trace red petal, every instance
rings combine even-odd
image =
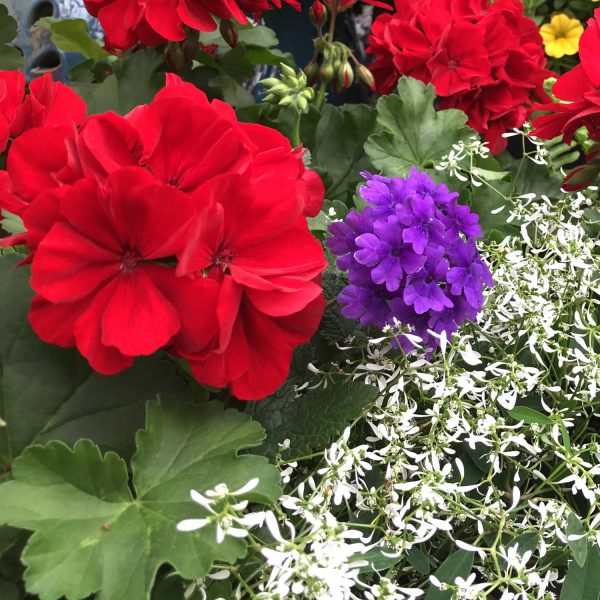
[[[120,256],[99,246],[64,223],[56,223],[39,245],[32,267],[31,284],[32,288],[52,302],[72,302],[83,298],[92,292],[108,279],[120,273]]]
[[[75,303],[55,304],[38,295],[32,301],[29,316],[30,323],[34,331],[43,341],[63,347],[75,347],[74,330],[75,322],[90,303],[88,299]]]
[[[119,168],[138,165],[142,161],[143,149],[140,136],[131,124],[124,118],[113,113],[106,113],[101,115],[93,116],[86,120],[79,130],[78,142],[78,148],[84,171],[102,180],[111,172]]]
[[[164,38],[171,41],[182,41],[185,37],[185,30],[182,22],[178,15],[173,0],[152,0],[146,4],[145,17],[149,25]]]
[[[184,242],[183,232],[196,213],[196,205],[190,197],[169,186],[159,184],[147,170],[135,166],[113,172],[106,180],[108,199],[108,207],[112,222],[122,246],[135,249],[141,253],[145,259],[154,259],[178,255],[182,251]]]
[[[115,288],[114,280],[110,284],[104,287],[93,299],[89,306],[75,322],[74,335],[77,347],[90,364],[94,370],[105,375],[113,375],[127,368],[133,364],[133,358],[124,355],[115,348],[104,345],[101,340],[101,321],[109,300]]]
[[[321,295],[322,290],[320,286],[312,282],[308,282],[300,289],[293,292],[283,292],[276,290],[270,291],[246,290],[246,294],[248,298],[257,310],[267,315],[277,317],[286,316],[301,311],[311,302]]]
[[[108,302],[102,316],[102,335],[101,340],[104,345],[113,346],[125,355],[134,356],[151,354],[168,343],[179,330],[182,323],[175,308],[157,287],[153,280],[154,269],[162,269],[162,267],[146,265],[140,265],[129,273],[120,275],[116,280],[115,290]]]

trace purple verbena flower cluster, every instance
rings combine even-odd
[[[344,220],[332,223],[329,228],[331,235],[327,240],[328,247],[338,258],[337,265],[340,270],[349,272],[349,283],[338,297],[344,317],[359,320],[362,326],[375,325],[380,328],[400,322],[423,340],[424,347],[434,351],[439,339],[428,330],[439,334],[444,330],[449,338],[466,319],[474,321],[484,302],[483,293],[484,285],[493,286],[491,273],[481,259],[474,240],[482,235],[477,216],[468,207],[457,203],[458,194],[449,191],[445,185],[435,183],[428,175],[413,168],[407,178],[388,178],[368,173],[362,174],[367,181],[360,189],[360,195],[369,204],[362,211],[351,211]],[[408,337],[400,333],[397,338],[405,352],[415,347]]]

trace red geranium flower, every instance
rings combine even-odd
[[[6,170],[0,177],[10,184],[12,207],[22,218],[28,231],[17,238],[31,250],[32,286],[37,292],[30,315],[32,325],[43,340],[63,346],[76,346],[96,370],[109,374],[129,367],[133,358],[163,348],[189,360],[194,374],[201,383],[229,387],[241,399],[259,399],[274,391],[285,380],[294,348],[314,335],[324,309],[319,276],[327,264],[321,246],[308,231],[306,217],[319,213],[325,189],[317,174],[304,167],[301,148],[293,149],[285,137],[268,127],[238,122],[232,108],[220,101],[209,102],[202,92],[172,76],[165,87],[148,106],[140,106],[123,118],[111,112],[87,118],[79,128],[33,128],[11,145]],[[42,140],[44,152],[35,147]]]
[[[212,31],[216,29],[215,17],[226,21],[234,19],[243,25],[247,23],[246,12],[258,17],[263,12],[272,8],[271,1],[277,7],[281,8],[281,0],[83,0],[89,13],[98,18],[105,32],[107,48],[126,50],[139,43],[149,46],[159,45],[168,41],[182,41],[186,37],[185,26],[201,31]],[[295,0],[284,0],[299,11],[300,4]]]
[[[379,93],[386,94],[392,91],[401,75],[411,76],[424,82],[433,84],[440,99],[440,108],[458,108],[467,114],[470,125],[484,136],[493,152],[498,152],[507,145],[501,133],[521,125],[530,114],[532,101],[543,99],[543,81],[549,72],[544,69],[545,59],[540,36],[534,22],[523,16],[523,5],[517,0],[498,0],[490,4],[485,0],[395,0],[396,12],[379,16],[373,24],[368,52],[375,54],[375,60],[371,68],[376,80],[376,88]]]
[[[538,110],[549,111],[553,113],[536,118],[533,123],[534,128],[531,134],[543,139],[551,139],[563,134],[565,143],[570,144],[577,129],[583,126],[587,128],[591,139],[600,141],[600,65],[598,59],[600,55],[600,9],[596,9],[594,17],[588,21],[587,27],[580,39],[579,48],[580,64],[560,77],[552,88],[553,94],[563,103],[548,103],[535,106]]]
[[[192,371],[199,381],[219,388],[229,383],[233,394],[242,399],[257,399],[274,391],[286,377],[294,347],[307,341],[316,331],[324,306],[320,285],[315,281],[327,265],[320,244],[309,232],[297,188],[302,183],[268,170],[249,179],[241,176],[224,176],[212,179],[196,191],[195,197],[202,208],[177,269],[179,275],[210,277],[220,284],[217,314],[218,330],[210,346],[202,347],[186,333],[174,340],[175,350],[190,359]],[[287,322],[297,318],[301,324],[294,327]]]
[[[43,340],[65,346],[76,345],[95,370],[105,374],[116,373],[131,365],[135,356],[151,354],[168,343],[181,327],[181,319],[169,295],[177,293],[175,269],[155,261],[174,257],[182,251],[184,233],[195,214],[195,205],[190,198],[170,187],[158,183],[146,170],[136,168],[118,170],[110,175],[102,187],[95,179],[86,179],[69,188],[59,201],[54,223],[39,244],[32,266],[31,286],[39,295],[34,302],[30,317],[33,328]]]
[[[33,80],[29,87],[29,93],[26,97],[25,76],[19,71],[0,71],[0,152],[5,150],[10,139],[15,138],[31,128],[42,126],[48,127],[79,124],[85,116],[87,110],[85,103],[77,94],[61,83],[52,81],[51,75],[47,74],[40,78]]]

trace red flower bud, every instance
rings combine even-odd
[[[172,42],[167,46],[166,53],[166,61],[168,66],[172,71],[179,72],[183,67],[185,65],[186,59],[184,52],[180,43],[176,42]]]
[[[328,16],[326,7],[323,3],[318,0],[315,0],[309,9],[309,16],[313,24],[318,27],[322,27],[327,21]]]
[[[364,85],[373,90],[375,89],[375,80],[373,75],[371,71],[365,66],[361,64],[357,68],[357,74],[359,79]]]
[[[567,177],[563,180],[562,187],[565,191],[569,192],[582,190],[592,184],[600,172],[600,166],[592,165],[580,165],[571,170]]]
[[[340,68],[337,73],[337,81],[339,89],[345,89],[349,88],[352,84],[354,80],[354,72],[352,67],[349,62],[344,62]]]
[[[306,66],[303,70],[307,78],[307,82],[309,86],[313,86],[317,82],[319,78],[319,67],[315,63],[311,62]]]
[[[238,33],[237,29],[234,24],[230,21],[226,20],[221,20],[219,29],[221,34],[223,38],[231,48],[236,48],[238,41]]]

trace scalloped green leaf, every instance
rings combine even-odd
[[[129,487],[127,464],[114,452],[103,454],[90,440],[79,440],[72,449],[60,441],[28,448],[14,464],[14,480],[0,485],[0,519],[7,524],[34,531],[22,555],[27,590],[45,600],[79,600],[97,592],[99,599],[148,600],[157,570],[167,562],[185,579],[205,577],[215,560],[232,563],[245,555],[248,546],[244,539],[228,537],[218,545],[213,525],[191,533],[177,532],[176,525],[181,519],[204,515],[203,509],[189,499],[190,488],[203,491],[223,482],[231,489],[238,489],[254,476],[259,478],[260,484],[244,498],[262,504],[273,502],[280,493],[278,471],[263,457],[238,452],[260,444],[265,435],[262,426],[236,410],[227,410],[218,402],[195,405],[164,401],[149,402],[146,428],[137,434],[137,450],[132,459],[132,483]]]
[[[403,77],[398,82],[398,95],[393,94],[380,98],[377,104],[377,118],[378,130],[366,141],[365,150],[375,167],[388,177],[403,176],[414,166],[423,169],[432,167],[451,150],[453,144],[477,134],[470,128],[466,126],[467,117],[462,111],[455,109],[436,111],[433,105],[436,94],[432,84],[427,85],[413,78]]]

